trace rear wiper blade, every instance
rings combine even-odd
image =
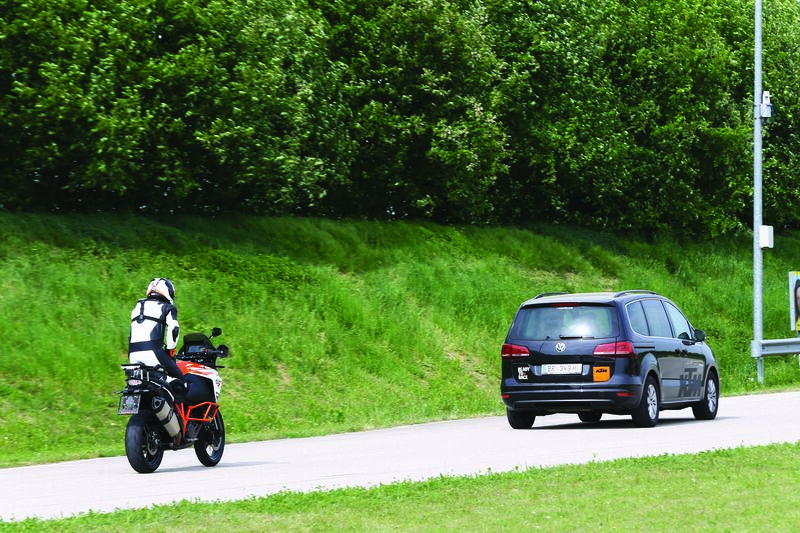
[[[584,339],[588,340],[596,338],[593,336],[582,336],[578,335],[576,336],[560,335],[559,338],[563,340],[570,339]]]

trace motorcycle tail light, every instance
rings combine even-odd
[[[142,384],[142,380],[138,379],[128,379],[127,381],[127,385],[130,386],[138,386]]]

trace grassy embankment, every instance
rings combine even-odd
[[[519,302],[541,291],[646,288],[658,291],[677,301],[697,327],[705,329],[721,363],[723,394],[757,390],[756,369],[749,355],[752,332],[751,240],[747,237],[704,242],[648,241],[560,227],[545,227],[534,230],[442,227],[428,224],[352,222],[299,219],[221,219],[173,218],[158,220],[129,217],[0,214],[0,306],[5,344],[0,352],[0,433],[3,439],[0,466],[122,454],[125,418],[115,415],[130,310],[152,276],[168,276],[175,281],[183,331],[223,327],[232,356],[226,363],[222,402],[230,442],[346,431],[430,420],[504,413],[498,397],[498,353],[509,322]],[[765,338],[789,337],[787,271],[800,268],[800,235],[776,235],[776,248],[765,253]],[[800,382],[796,360],[790,358],[771,358],[766,363],[767,386],[774,387]]]

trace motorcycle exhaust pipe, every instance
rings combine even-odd
[[[174,411],[164,399],[164,398],[156,396],[152,401],[152,408],[157,418],[165,428],[171,437],[177,436],[180,432],[180,426]]]

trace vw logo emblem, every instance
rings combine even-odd
[[[560,342],[555,345],[555,350],[558,352],[563,352],[566,348],[566,347],[565,343],[561,342]]]

